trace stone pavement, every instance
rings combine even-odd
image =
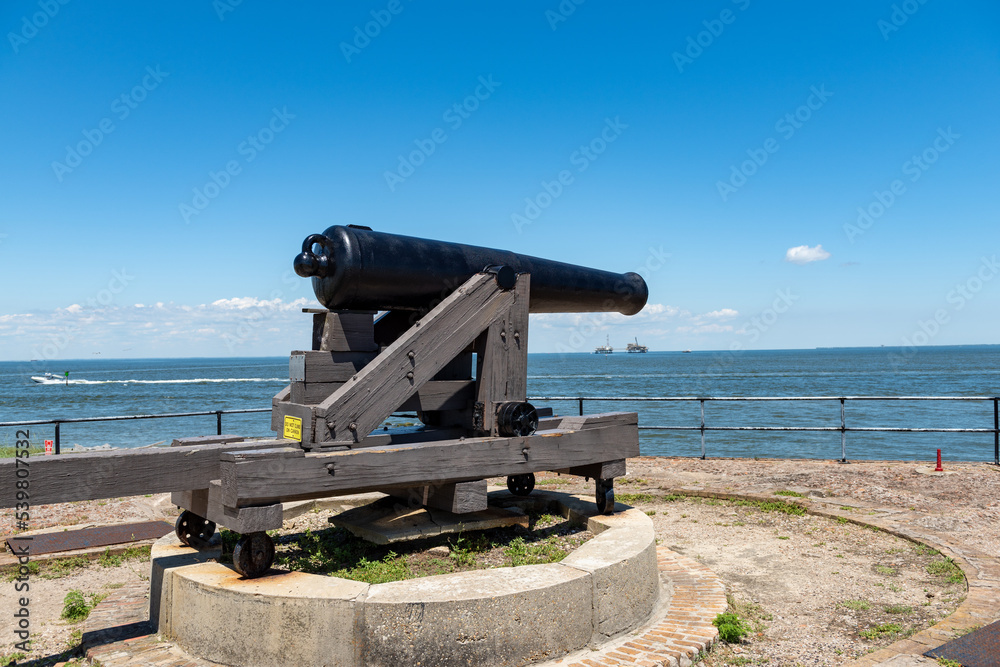
[[[984,553],[958,541],[953,535],[919,525],[920,513],[855,501],[847,503],[828,498],[796,499],[812,514],[872,526],[898,536],[930,546],[956,562],[968,581],[968,596],[955,612],[935,625],[848,664],[858,667],[903,667],[932,664],[921,654],[954,638],[957,633],[1000,619],[1000,560],[995,555]],[[577,652],[546,665],[565,667],[605,667],[619,665],[686,667],[715,641],[718,633],[710,621],[726,608],[725,589],[718,577],[697,562],[660,547],[657,553],[661,576],[672,587],[669,606],[643,628],[592,651]],[[122,665],[192,666],[207,667],[216,664],[193,658],[171,643],[151,633],[146,617],[148,584],[121,588],[102,602],[92,613],[86,624],[84,639],[87,658],[106,667]],[[773,496],[728,493],[718,489],[673,489],[680,494],[733,499],[773,500]],[[860,518],[850,509],[857,506],[874,513]]]

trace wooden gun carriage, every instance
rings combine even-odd
[[[519,496],[531,493],[535,472],[552,471],[594,478],[598,511],[614,512],[614,478],[625,474],[625,459],[639,455],[636,413],[616,413],[562,417],[542,416],[527,400],[528,312],[640,311],[647,298],[646,285],[637,274],[616,274],[495,250],[380,233],[361,227],[334,227],[306,239],[294,265],[300,276],[312,278],[314,291],[326,310],[313,310],[312,350],[291,352],[289,385],[272,400],[271,426],[279,438],[265,441],[219,442],[207,437],[200,443],[151,450],[103,452],[48,459],[31,474],[36,504],[171,490],[173,502],[184,510],[176,523],[177,536],[188,546],[205,547],[219,524],[241,534],[233,555],[235,568],[248,578],[262,575],[273,563],[274,543],[265,531],[282,527],[282,502],[378,490],[459,514],[486,510],[486,478],[506,475],[508,489]],[[401,411],[415,411],[424,426],[416,429],[387,429],[386,419]]]

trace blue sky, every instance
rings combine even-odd
[[[308,344],[310,324],[300,308],[314,304],[309,283],[290,274],[302,238],[334,224],[364,224],[377,230],[491,246],[617,271],[639,270],[648,279],[651,305],[639,316],[563,315],[533,316],[530,351],[588,351],[609,337],[616,348],[635,337],[656,350],[787,348],[869,345],[998,343],[1000,300],[997,176],[1000,144],[1000,6],[983,1],[793,3],[746,0],[695,3],[423,2],[416,0],[283,4],[227,0],[159,4],[38,0],[6,3],[0,8],[3,152],[0,162],[0,359],[281,355]]]

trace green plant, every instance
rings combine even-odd
[[[843,607],[857,611],[861,611],[869,609],[871,605],[868,601],[859,599],[855,600],[846,600],[840,603]]]
[[[805,497],[805,495],[794,491],[788,490],[779,490],[774,492],[775,495],[795,497],[801,497],[799,498]]]
[[[910,606],[898,604],[886,606],[884,609],[887,613],[897,615],[902,615],[909,614],[913,613],[913,608]]]
[[[372,584],[386,583],[410,578],[410,573],[405,559],[390,551],[382,560],[370,561],[365,558],[361,559],[355,567],[342,569],[331,573],[331,576],[350,579]]]
[[[751,631],[746,626],[744,622],[737,614],[730,612],[725,612],[717,615],[712,624],[718,628],[720,639],[727,643],[738,643]]]
[[[964,575],[961,570],[953,560],[949,558],[943,558],[931,562],[926,565],[927,572],[933,576],[945,577],[948,583],[961,583],[964,579]]]
[[[638,493],[624,493],[616,494],[616,501],[626,504],[633,505],[639,503],[649,503],[657,501],[657,496],[650,493],[640,492]]]
[[[877,573],[886,576],[892,576],[898,574],[897,570],[891,567],[883,565],[876,565],[874,568]]]
[[[557,546],[553,537],[534,543],[528,543],[521,537],[516,537],[504,549],[504,554],[513,567],[526,564],[545,564],[559,561],[569,555]]]
[[[896,623],[887,623],[871,627],[858,633],[860,636],[866,639],[872,640],[879,639],[886,636],[894,636],[901,633],[903,629],[901,625]]]
[[[90,609],[81,590],[73,589],[68,592],[64,599],[64,606],[61,617],[72,622],[76,622],[84,619],[89,615]]]
[[[0,667],[6,667],[9,665],[16,665],[17,661],[21,660],[27,657],[26,653],[17,652],[1,656],[0,657]]]
[[[944,667],[963,667],[961,662],[945,658],[938,658],[936,662]]]
[[[117,567],[130,560],[144,560],[149,558],[150,554],[150,546],[132,546],[119,553],[111,553],[110,548],[106,548],[97,561],[99,565],[106,568]]]
[[[789,540],[790,538],[790,536],[777,536],[777,539],[782,540]]]

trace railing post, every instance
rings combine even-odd
[[[845,397],[842,397],[838,400],[840,401],[841,431],[841,441],[842,455],[840,461],[842,463],[847,463],[846,452],[846,426],[845,403]]]
[[[54,452],[56,455],[60,454],[60,422],[56,421],[54,424]]]
[[[994,464],[1000,466],[1000,397],[994,397],[993,401],[994,413]]]
[[[703,461],[706,457],[705,432],[705,398],[699,399],[700,405],[701,421],[700,425],[701,441],[701,458]]]
[[[578,399],[579,409],[579,416],[583,416],[584,412],[583,407],[583,401],[584,401],[583,397],[579,397]]]
[[[221,410],[216,411],[217,423],[217,435],[222,435],[222,417],[223,411]]]

